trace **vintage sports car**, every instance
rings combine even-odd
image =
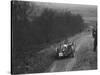
[[[57,49],[56,47],[56,53],[58,58],[70,56],[73,57],[75,56],[75,51],[74,44],[71,42],[66,43],[68,44],[63,43],[65,44],[61,44]]]

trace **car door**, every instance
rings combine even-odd
[[[67,45],[69,46],[65,49],[65,55],[68,56],[72,51],[71,45]]]

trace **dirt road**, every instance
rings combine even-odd
[[[57,60],[54,62],[53,63],[46,72],[58,72],[67,71],[71,71],[77,60],[76,61],[76,56],[73,58],[69,58],[61,59]],[[76,45],[76,49],[74,50],[76,50],[75,55],[77,54],[80,49],[81,51],[81,48],[93,48],[93,39],[91,33],[83,33],[79,34],[71,38],[69,38],[69,39],[74,41]]]

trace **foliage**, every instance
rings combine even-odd
[[[82,17],[79,15],[72,14],[70,11],[63,12],[59,12],[59,14],[57,11],[50,9],[47,8],[43,9],[45,11],[42,11],[40,16],[37,17],[33,12],[35,12],[35,8],[34,5],[31,7],[30,8],[29,2],[19,1],[12,1],[11,4],[11,16],[12,32],[12,62],[13,68],[19,65],[20,63],[25,61],[24,59],[28,56],[26,55],[31,56],[29,55],[34,54],[39,51],[46,47],[46,45],[51,45],[49,44],[54,43],[60,40],[55,40],[58,39],[66,38],[75,34],[79,32],[84,28],[84,23]],[[29,18],[31,17],[32,19],[32,21],[29,21]],[[29,16],[31,14],[35,15],[33,16]],[[47,61],[50,60],[49,58]]]

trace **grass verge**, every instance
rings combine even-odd
[[[85,49],[78,51],[77,55],[76,53],[77,60],[76,58],[77,61],[75,65],[72,69],[73,71],[80,70],[93,70],[97,69],[97,53],[92,51],[93,50],[91,50],[87,48],[88,49],[83,50]]]
[[[26,55],[28,56],[22,61],[19,61],[21,62],[14,67],[16,68],[13,68],[13,74],[20,74],[33,73],[40,73],[45,71],[52,63],[55,59],[55,52],[51,50],[46,50],[45,52],[39,53],[30,53],[30,55]]]

